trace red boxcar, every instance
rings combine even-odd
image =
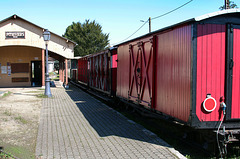
[[[111,85],[111,95],[114,96],[116,95],[117,77],[117,48],[111,48],[110,50],[111,56],[111,60],[110,58],[111,64],[111,69],[110,74],[111,72],[111,78],[110,76],[111,82],[110,81]]]
[[[118,49],[117,88],[117,96],[141,105],[179,120],[193,127],[201,129],[216,129],[219,125],[219,121],[223,120],[224,103],[226,103],[226,114],[223,125],[227,128],[240,128],[240,44],[240,14],[238,10],[226,10],[188,20],[178,24],[165,28],[117,45]]]
[[[86,85],[91,88],[105,93],[109,95],[115,95],[116,91],[116,81],[117,57],[117,53],[116,48],[111,48],[98,53],[93,54],[89,55],[83,57],[78,60],[78,81],[85,84]]]
[[[86,57],[79,58],[78,61],[78,81],[82,82],[80,83],[85,83],[87,86],[88,78],[88,59],[87,57],[89,56],[84,56]]]
[[[89,65],[88,72],[89,76],[88,81],[89,87],[97,88],[97,89],[108,93],[109,92],[110,84],[109,74],[110,66],[110,54],[108,50],[106,50],[104,51],[99,53],[93,54],[88,57],[88,67]]]

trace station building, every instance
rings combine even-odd
[[[45,51],[46,47],[45,42],[43,39],[43,33],[45,29],[34,24],[16,15],[10,17],[1,21],[0,22],[0,87],[30,86],[45,86]],[[68,59],[74,58],[74,48],[76,43],[58,35],[51,32],[51,36],[50,40],[48,44],[48,50],[49,56],[59,61],[59,80],[68,86]]]

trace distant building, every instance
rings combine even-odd
[[[55,59],[51,57],[49,57],[48,60],[48,66],[49,72],[54,72],[55,70],[54,65]]]
[[[45,29],[34,24],[16,15],[13,15],[6,19],[0,21],[0,87],[29,86],[45,86],[45,43],[43,39],[43,33]],[[66,84],[68,84],[67,73],[67,59],[74,57],[74,47],[77,44],[69,40],[51,32],[51,38],[48,45],[49,56],[59,61],[59,76],[60,80]],[[50,62],[49,72],[52,72],[53,68],[51,65],[55,65]]]

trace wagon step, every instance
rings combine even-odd
[[[231,138],[227,141],[232,142],[239,142],[239,139],[233,138]]]
[[[240,134],[240,130],[238,129],[234,130],[227,130],[223,131],[223,130],[219,132],[219,136],[220,135],[224,137],[224,142],[228,143],[231,142],[231,143],[235,142],[239,142],[240,140],[239,136]]]
[[[229,134],[236,135],[240,135],[240,129],[235,129],[237,130],[226,130],[224,131],[222,130],[218,133],[221,135]],[[218,132],[216,131],[215,131],[213,132]]]

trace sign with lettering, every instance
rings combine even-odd
[[[5,32],[5,38],[8,39],[25,39],[25,31],[16,31],[12,32]]]

